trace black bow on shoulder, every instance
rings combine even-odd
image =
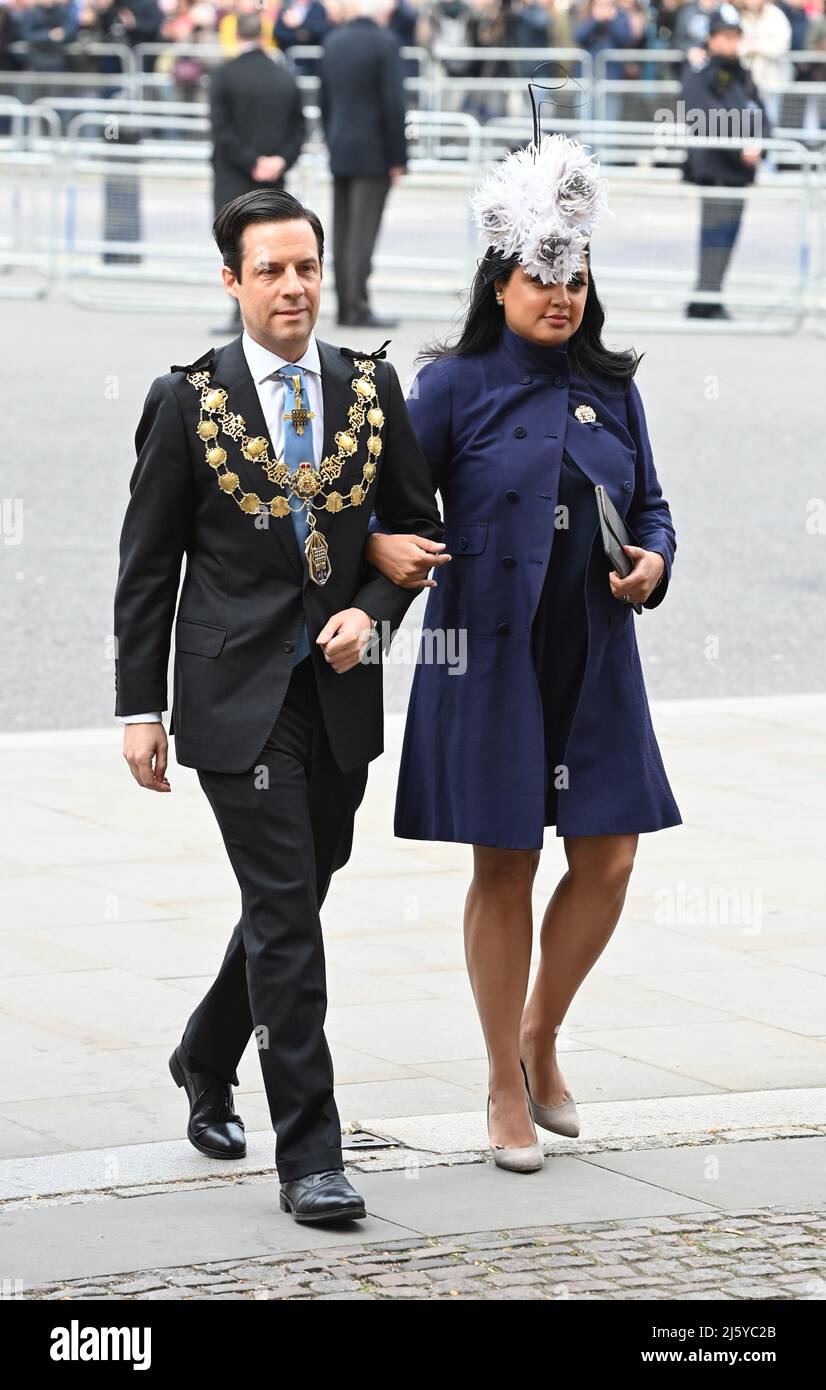
[[[213,365],[214,361],[215,349],[211,348],[193,363],[181,365],[177,364],[170,365],[170,372],[180,371],[186,373]]]
[[[342,354],[353,359],[360,358],[369,358],[378,360],[386,358],[386,349],[392,340],[387,339],[378,350],[371,352],[362,349],[356,350],[342,346],[339,350]]]

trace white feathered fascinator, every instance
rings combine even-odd
[[[476,225],[493,247],[507,257],[515,255],[528,273],[539,277],[543,284],[566,282],[577,272],[595,220],[607,209],[607,181],[600,173],[599,163],[580,143],[561,134],[539,136],[535,127],[535,138],[526,148],[515,151],[490,170],[469,200]]]

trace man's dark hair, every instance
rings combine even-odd
[[[241,237],[245,228],[256,222],[306,220],[315,232],[318,251],[319,264],[323,266],[324,244],[324,231],[318,215],[285,190],[263,189],[246,193],[232,200],[221,209],[213,225],[213,234],[225,265],[241,280]]]

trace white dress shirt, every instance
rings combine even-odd
[[[253,339],[245,328],[242,334],[242,348],[257,391],[275,456],[282,456],[284,448],[284,423],[283,419],[287,382],[277,374],[284,365],[299,365],[305,370],[304,385],[307,404],[315,418],[311,423],[314,461],[316,465],[320,463],[323,449],[323,401],[320,357],[315,336],[311,333],[306,353],[294,364],[272,352]],[[123,723],[144,722],[161,722],[160,711],[121,717]],[[285,517],[276,524],[289,524]],[[227,407],[233,409],[231,400]]]

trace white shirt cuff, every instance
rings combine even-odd
[[[144,722],[162,722],[160,711],[151,713],[139,714],[128,716],[119,716],[124,724]]]

